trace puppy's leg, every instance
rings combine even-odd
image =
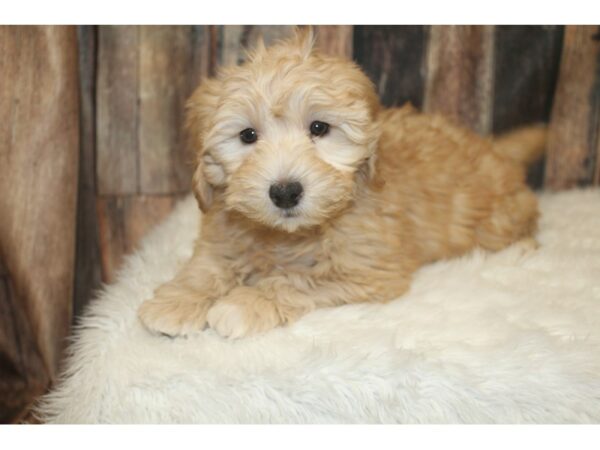
[[[206,314],[217,298],[227,293],[233,285],[233,281],[228,273],[220,267],[218,261],[197,252],[178,273],[174,279],[162,285],[156,290],[152,299],[144,301],[138,311],[138,315],[143,324],[152,331],[172,336],[188,334],[193,331],[202,330],[206,323]]]
[[[262,279],[254,286],[244,286],[235,288],[223,298],[218,300],[209,310],[207,318],[210,327],[224,337],[237,338],[262,333],[278,326],[292,323],[315,308],[362,302],[383,302],[392,300],[405,292],[409,285],[409,277],[398,276],[392,281],[380,283],[374,280],[310,280],[304,277],[282,276],[274,276]]]

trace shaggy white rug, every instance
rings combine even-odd
[[[190,254],[199,216],[193,198],[183,201],[169,219],[148,236],[138,252],[129,257],[116,284],[106,287],[89,309],[75,338],[63,381],[44,399],[40,412],[44,421],[74,423],[212,423],[216,422],[337,423],[522,423],[600,422],[600,189],[541,195],[540,249],[528,254],[516,245],[495,255],[477,251],[460,259],[436,263],[418,271],[410,293],[386,305],[356,305],[316,311],[289,328],[275,330],[259,337],[228,342],[209,329],[190,338],[155,337],[144,330],[135,317],[139,302],[151,296],[154,288],[169,278]]]

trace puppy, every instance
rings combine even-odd
[[[538,215],[536,199],[524,182],[525,163],[544,146],[544,130],[528,128],[493,143],[438,116],[422,115],[409,106],[383,110],[370,80],[353,62],[320,54],[313,47],[313,32],[304,30],[292,38],[266,49],[262,44],[243,66],[223,69],[215,79],[205,80],[189,100],[187,125],[198,157],[192,186],[203,214],[200,232],[192,257],[172,280],[157,289],[153,298],[142,303],[138,316],[149,330],[175,336],[201,330],[208,325],[224,337],[239,338],[291,323],[316,308],[361,302],[384,302],[397,298],[409,288],[412,273],[424,263],[463,254],[477,246],[494,251],[534,234]]]

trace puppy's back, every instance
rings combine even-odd
[[[423,262],[461,254],[476,245],[498,249],[532,232],[537,214],[535,198],[525,184],[525,165],[495,149],[491,140],[482,137],[440,116],[421,114],[410,106],[382,111],[380,117],[382,132],[379,148],[378,170],[386,185],[380,194],[384,202],[409,217],[413,228],[410,232],[420,247]]]

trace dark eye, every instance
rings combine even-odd
[[[255,129],[251,128],[243,129],[240,133],[240,137],[241,141],[247,144],[250,144],[256,142],[257,138],[257,133]]]
[[[310,126],[310,131],[312,135],[320,137],[325,135],[328,132],[329,128],[329,124],[319,121],[313,121]]]

